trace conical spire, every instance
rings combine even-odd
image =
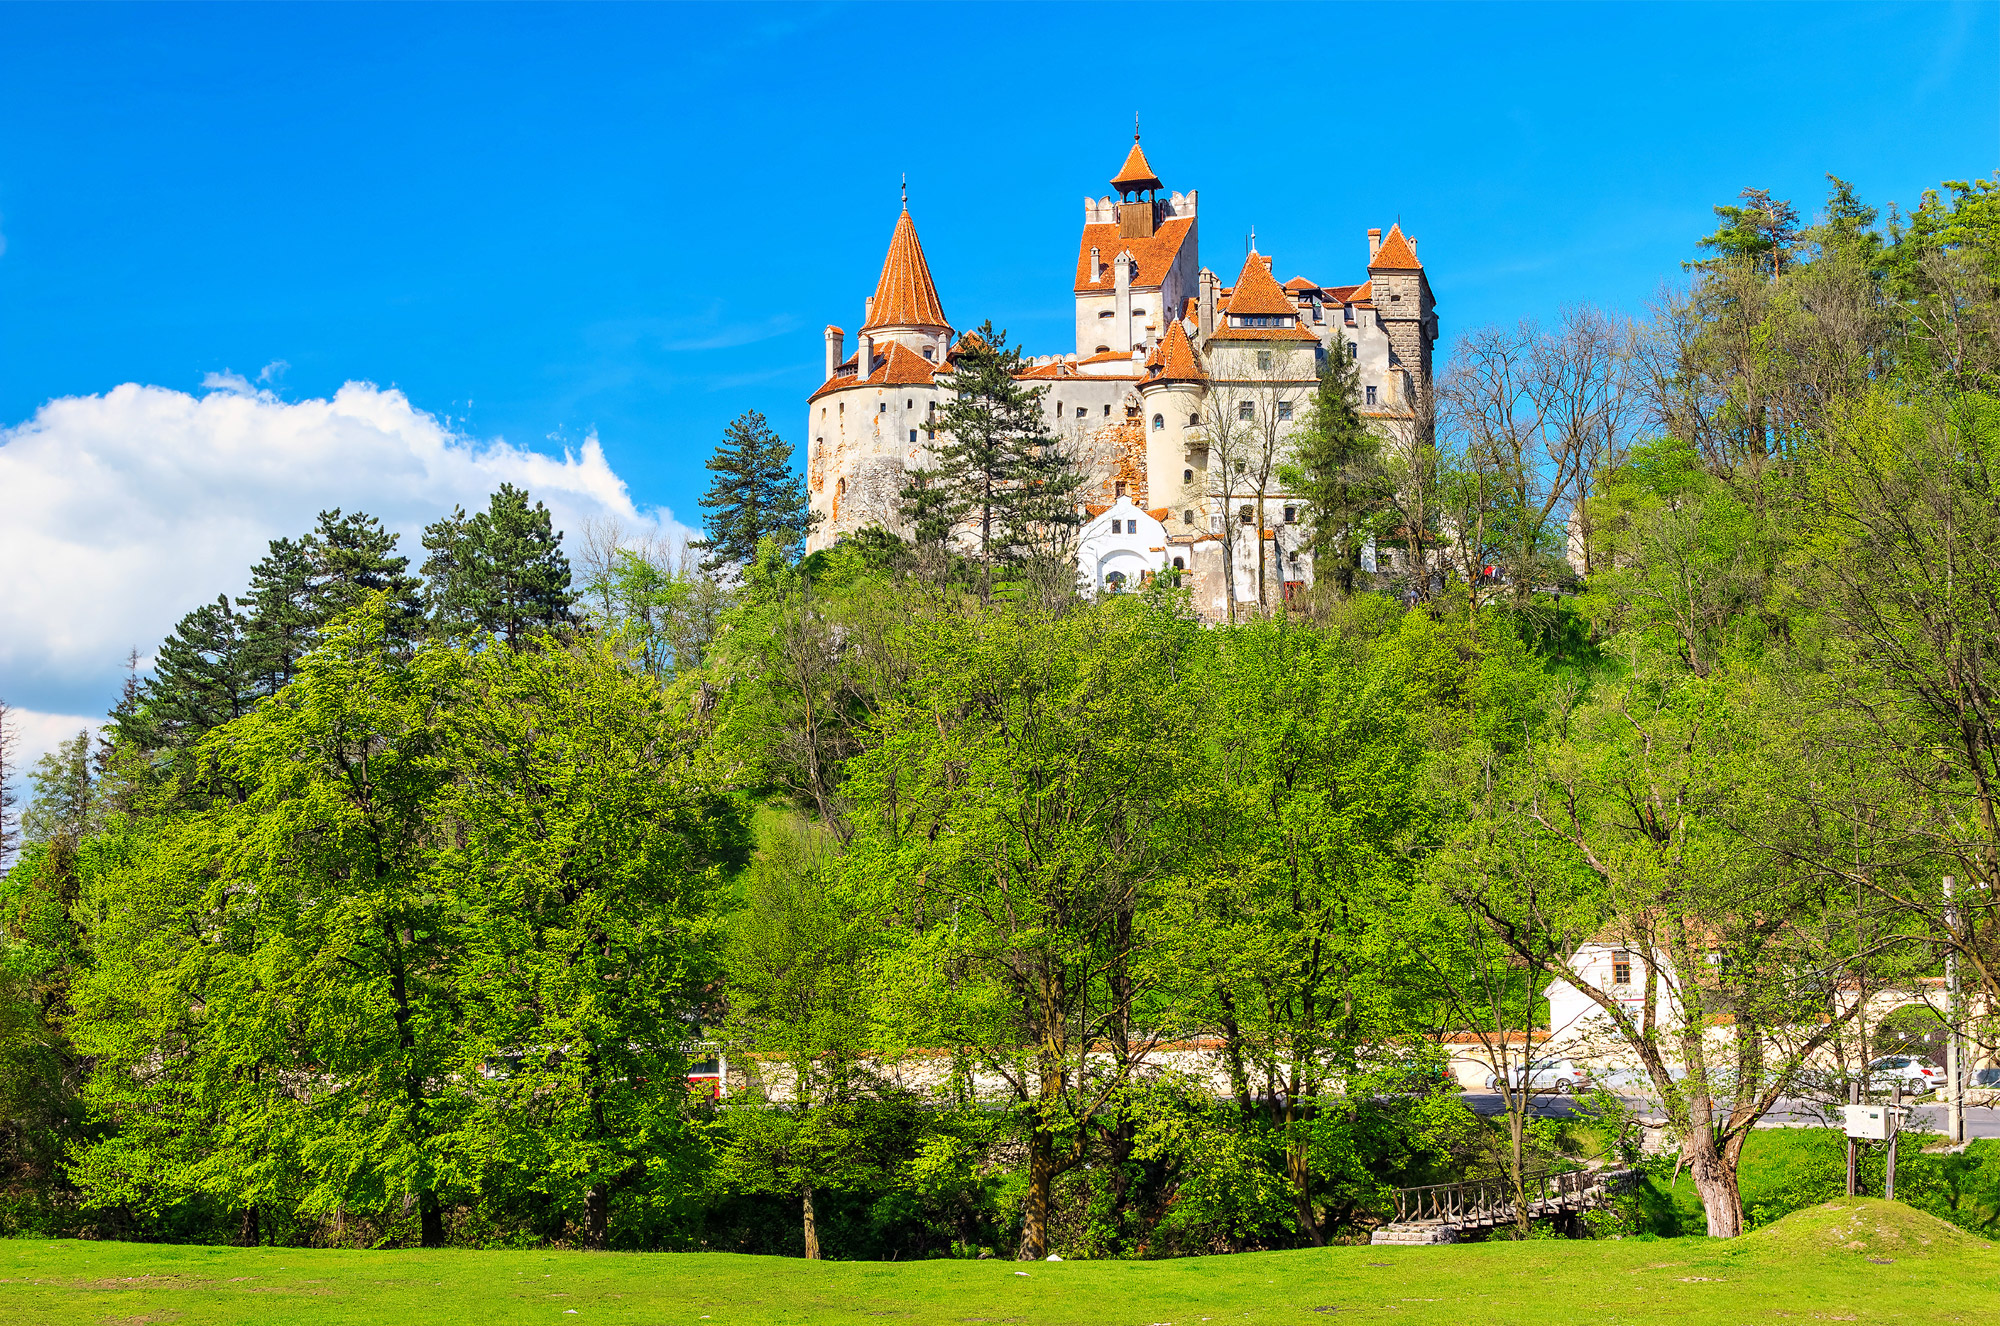
[[[905,204],[892,236],[884,266],[874,296],[871,315],[862,330],[893,326],[949,328],[913,222]]]
[[[1369,270],[1419,270],[1422,266],[1397,223],[1393,227],[1369,262]]]
[[[1113,188],[1122,193],[1134,191],[1157,190],[1163,187],[1144,155],[1135,129],[1134,142],[1120,171],[1110,182]]]
[[[1224,311],[1231,315],[1274,315],[1295,314],[1298,308],[1271,274],[1265,258],[1252,248]]]

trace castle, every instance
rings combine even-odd
[[[1171,566],[1184,572],[1203,618],[1232,616],[1227,603],[1268,607],[1311,578],[1303,503],[1286,491],[1280,471],[1291,429],[1304,420],[1325,356],[1345,353],[1359,368],[1363,414],[1382,429],[1414,423],[1431,386],[1437,319],[1432,292],[1414,242],[1397,228],[1369,230],[1365,279],[1327,286],[1300,276],[1279,284],[1269,255],[1251,251],[1229,286],[1198,261],[1198,194],[1168,191],[1148,163],[1137,135],[1108,196],[1086,199],[1073,283],[1075,350],[1027,359],[1020,379],[1041,387],[1050,430],[1072,447],[1090,481],[1077,557],[1080,586],[1116,592]],[[820,520],[809,543],[816,550],[871,524],[906,535],[900,497],[908,470],[927,465],[958,339],[945,314],[906,202],[896,223],[875,293],[866,300],[853,354],[839,326],[825,329],[825,381],[809,398],[809,501]]]

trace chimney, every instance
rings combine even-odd
[[[1093,246],[1090,251],[1090,262],[1091,282],[1094,286],[1102,280],[1102,269],[1101,252],[1098,246]]]
[[[1383,231],[1378,227],[1368,229],[1368,252],[1370,261],[1373,261],[1381,245]]]
[[[1198,275],[1198,332],[1204,342],[1212,334],[1215,326],[1215,305],[1220,281],[1213,272],[1205,268]]]
[[[857,352],[857,382],[865,381],[872,372],[872,360],[874,353],[874,337],[865,330],[858,335]]]
[[[833,379],[841,362],[844,358],[844,331],[840,327],[828,325],[825,330],[825,381]]]
[[[1121,251],[1113,261],[1115,286],[1114,301],[1114,328],[1111,349],[1119,351],[1130,350],[1133,344],[1131,321],[1132,312],[1131,284],[1134,261],[1129,251]]]
[[[874,296],[870,295],[864,299],[864,313],[863,330],[873,323],[873,312]]]
[[[1405,238],[1410,248],[1413,257],[1417,257],[1417,239],[1406,235]]]

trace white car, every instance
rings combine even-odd
[[[1528,1067],[1526,1078],[1529,1088],[1536,1091],[1552,1090],[1558,1094],[1569,1094],[1589,1089],[1592,1084],[1589,1070],[1576,1065],[1567,1059],[1555,1059],[1536,1062]],[[1509,1084],[1517,1088],[1522,1084],[1524,1070],[1518,1065],[1510,1065],[1507,1073]],[[1489,1075],[1486,1082],[1487,1090],[1496,1091],[1500,1090],[1500,1078],[1496,1075]]]
[[[1879,1058],[1868,1065],[1864,1077],[1870,1087],[1887,1087],[1900,1081],[1906,1094],[1924,1094],[1945,1084],[1945,1072],[1921,1057],[1898,1055]]]

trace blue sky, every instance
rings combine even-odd
[[[1105,191],[1140,113],[1149,157],[1171,187],[1200,189],[1203,260],[1232,277],[1250,225],[1284,277],[1355,280],[1368,226],[1400,221],[1422,243],[1446,336],[1587,299],[1636,312],[1710,226],[1709,207],[1757,184],[1816,208],[1830,170],[1851,179],[1869,202],[1914,205],[1924,187],[2000,167],[2000,5],[1138,5],[370,6],[12,6],[0,12],[0,429],[19,427],[52,400],[136,383],[196,394],[208,374],[241,374],[288,403],[327,397],[351,379],[393,387],[467,436],[555,453],[594,434],[637,506],[695,519],[704,459],[730,417],[757,407],[790,436],[819,373],[825,323],[854,328],[894,223],[901,173],[949,315],[962,327],[991,316],[1034,351],[1068,350],[1068,284],[1084,194]],[[0,688],[85,712],[100,682],[12,681],[0,656]],[[191,576],[175,616],[222,587]],[[151,647],[154,623],[134,622],[133,644]]]

